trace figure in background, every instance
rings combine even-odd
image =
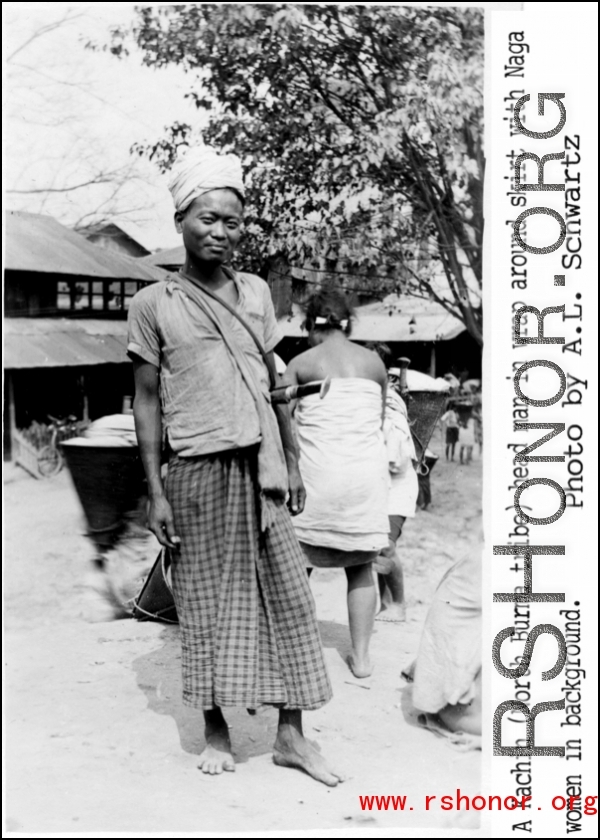
[[[446,373],[443,378],[450,384],[450,394],[454,395],[458,394],[460,390],[461,384],[460,380],[452,373]]]
[[[482,727],[481,678],[482,658],[481,649],[482,627],[481,563],[481,547],[474,544],[469,554],[450,568],[439,583],[425,622],[415,663],[407,672],[407,676],[413,680],[412,703],[421,712],[419,723],[463,748],[480,748]],[[471,517],[471,524],[476,534],[479,517]]]
[[[388,546],[380,553],[374,567],[378,574],[381,608],[376,620],[395,622],[405,621],[404,582],[403,570],[397,549],[397,545],[406,518],[415,516],[419,485],[414,465],[417,459],[414,444],[409,426],[406,404],[395,389],[399,383],[399,370],[389,369],[384,426],[390,483],[388,499],[388,515],[389,523]]]
[[[459,423],[458,416],[454,408],[454,403],[450,402],[447,410],[440,419],[445,431],[445,440],[446,446],[445,450],[446,460],[454,460],[455,449],[459,438]]]
[[[483,428],[481,384],[481,382],[472,395],[473,405],[473,410],[472,415],[475,427],[475,441],[478,446],[479,455],[481,458],[483,443]]]
[[[460,420],[460,441],[459,458],[461,464],[469,465],[472,461],[474,448],[476,441],[476,437],[475,420],[470,413],[461,413]]]
[[[478,408],[473,411],[473,417],[475,424],[475,441],[478,446],[479,450],[479,455],[482,456],[483,438],[483,422],[481,414],[481,410],[482,409]]]
[[[293,359],[288,366],[285,376],[289,384],[303,384],[331,376],[331,386],[325,400],[313,395],[299,400],[295,408],[296,429],[299,447],[299,465],[307,496],[305,508],[293,521],[309,567],[343,567],[347,576],[349,624],[352,648],[348,663],[354,675],[360,678],[368,677],[372,671],[369,650],[377,600],[372,564],[380,551],[388,545],[388,519],[387,515],[388,477],[385,444],[382,430],[386,384],[386,369],[376,354],[350,341],[352,311],[343,292],[329,289],[317,292],[306,304],[306,328],[311,349]]]

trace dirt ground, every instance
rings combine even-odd
[[[445,828],[461,831],[477,827],[476,816],[425,810],[425,794],[480,793],[481,752],[459,753],[434,735],[417,727],[409,689],[399,673],[416,655],[422,623],[436,586],[446,569],[464,553],[473,538],[473,523],[464,523],[481,505],[481,460],[466,467],[440,460],[432,473],[433,506],[406,523],[400,546],[406,579],[408,621],[402,625],[377,622],[371,646],[375,669],[371,678],[358,681],[344,664],[349,646],[343,570],[317,570],[311,580],[335,699],[321,710],[305,714],[306,735],[319,743],[323,755],[350,778],[335,789],[324,787],[298,771],[274,766],[270,752],[275,733],[276,711],[268,709],[251,718],[244,710],[228,710],[238,771],[219,777],[205,777],[195,768],[203,743],[201,713],[182,707],[178,627],[128,619],[90,624],[84,617],[85,580],[93,553],[77,498],[66,470],[50,481],[37,481],[15,466],[5,471],[5,553],[7,830],[30,833],[49,832],[226,832],[336,829]],[[405,812],[362,812],[358,795],[408,795]],[[444,455],[439,434],[432,449]]]

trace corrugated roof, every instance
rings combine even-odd
[[[69,275],[105,279],[121,279],[147,281],[157,281],[165,278],[164,271],[139,259],[135,259],[95,245],[79,234],[67,228],[49,216],[9,210],[6,214],[6,226],[5,269],[12,270]]]
[[[185,261],[185,247],[183,245],[160,251],[141,258],[140,261],[148,265],[163,267],[172,266],[182,266]]]
[[[62,318],[6,318],[4,325],[4,365],[6,369],[24,369],[50,367],[81,366],[126,362],[127,321],[83,320],[74,320]]]
[[[390,295],[382,301],[357,307],[352,332],[352,338],[359,341],[402,342],[450,340],[466,330],[464,323],[449,313],[442,305],[432,301],[394,295]],[[279,319],[279,324],[286,337],[301,337],[307,334],[301,329],[305,318],[302,308],[294,303],[292,315]]]
[[[142,246],[147,251],[146,255],[151,253],[156,244],[153,240],[153,234],[145,229],[140,227],[134,222],[124,219],[119,218],[115,220],[110,220],[104,224],[107,226],[112,225],[119,229],[138,244]],[[91,225],[87,230],[96,227],[100,229],[104,226],[100,224],[98,225]]]
[[[150,250],[143,245],[126,231],[123,227],[113,222],[105,222],[74,229],[76,232],[94,244],[101,244],[102,247],[112,246],[113,250],[119,253],[134,257],[136,259],[151,254]],[[134,249],[129,251],[123,250],[124,246]]]

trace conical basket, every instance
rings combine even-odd
[[[449,396],[447,391],[411,391],[408,403],[408,417],[419,463],[423,460],[425,452],[433,434],[436,425],[447,403]]]
[[[169,577],[170,558],[167,550],[163,549],[159,555],[144,584],[138,595],[129,603],[133,617],[139,620],[157,620],[172,624],[179,623]]]

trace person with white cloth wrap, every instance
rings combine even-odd
[[[380,550],[388,545],[387,497],[389,484],[386,452],[382,428],[386,383],[386,368],[374,353],[349,341],[352,312],[343,293],[330,289],[317,292],[306,304],[306,322],[311,348],[290,362],[284,377],[289,384],[300,384],[331,377],[330,391],[322,401],[317,394],[299,400],[295,409],[300,471],[306,490],[305,509],[292,521],[310,567],[344,567],[348,581],[348,606],[352,651],[348,663],[354,675],[360,678],[369,676],[372,670],[368,648],[374,622],[377,598],[372,565]]]

